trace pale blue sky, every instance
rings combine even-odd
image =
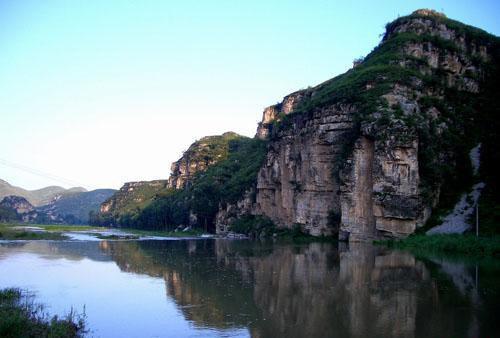
[[[205,135],[219,134],[231,130],[252,137],[264,107],[275,103],[288,93],[326,80],[349,69],[354,58],[365,55],[376,46],[387,22],[421,7],[443,10],[447,16],[484,29],[496,35],[500,34],[499,1],[379,1],[359,2],[310,0],[306,1],[159,1],[93,0],[78,1],[0,0],[0,178],[13,184],[32,189],[54,184],[66,186],[70,185],[5,165],[6,161],[70,180],[90,188],[106,187],[119,188],[124,181],[168,178],[170,166],[193,141]]]

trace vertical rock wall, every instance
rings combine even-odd
[[[373,179],[374,153],[374,141],[362,136],[356,143],[352,157],[352,167],[348,177],[344,177],[345,183],[342,187],[341,196],[341,206],[342,228],[343,232],[350,233],[351,240],[358,239],[369,239],[375,237],[375,220],[373,210]]]
[[[477,29],[449,21],[442,14],[423,9],[389,24],[381,44],[355,68],[340,76],[317,86],[290,94],[280,103],[265,109],[255,137],[269,140],[267,159],[258,174],[254,201],[224,207],[218,215],[217,223],[222,232],[227,231],[228,215],[233,219],[242,214],[265,215],[282,227],[291,227],[298,223],[303,230],[313,235],[329,235],[339,232],[340,238],[352,241],[359,241],[382,237],[397,238],[408,236],[425,223],[438,200],[442,182],[441,173],[425,177],[427,186],[422,185],[419,169],[425,167],[433,172],[445,167],[457,169],[458,154],[461,150],[453,146],[454,137],[472,139],[468,125],[473,126],[480,117],[477,107],[463,107],[463,98],[474,99],[484,90],[481,86],[495,59],[497,43]],[[419,152],[424,155],[427,149],[418,149],[424,143],[432,148],[425,163],[419,163]],[[385,69],[379,75],[377,66]],[[447,137],[446,141],[439,142],[442,136]]]
[[[329,224],[329,214],[340,207],[339,200],[339,182],[335,174],[335,167],[345,142],[352,129],[351,111],[352,107],[345,105],[339,105],[316,111],[311,118],[293,118],[291,127],[270,142],[266,162],[258,173],[256,193],[256,213],[263,214],[269,217],[278,225],[290,227],[297,223],[306,231],[314,235],[331,235],[336,231],[335,224]]]

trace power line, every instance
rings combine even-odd
[[[56,182],[72,186],[78,186],[83,187],[88,189],[89,185],[85,184],[56,175],[44,172],[34,168],[29,167],[24,165],[11,162],[4,159],[0,158],[0,164],[8,167],[24,171]]]

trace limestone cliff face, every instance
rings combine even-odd
[[[267,107],[264,111],[262,115],[262,121],[258,125],[256,137],[260,139],[267,139],[272,131],[273,123],[279,121],[282,117],[291,113],[303,99],[309,96],[310,92],[306,90],[301,90],[286,96],[281,103]]]
[[[440,182],[429,185],[430,175],[426,166],[457,165],[458,157],[453,148],[440,140],[452,133],[471,140],[469,128],[471,121],[478,119],[479,113],[469,113],[458,97],[474,99],[483,91],[482,84],[486,74],[487,64],[498,63],[492,54],[496,37],[482,38],[486,33],[447,19],[439,13],[423,10],[389,24],[381,44],[359,65],[345,74],[312,88],[287,95],[281,103],[265,109],[255,137],[269,140],[267,158],[258,175],[254,201],[250,203],[245,196],[240,203],[222,208],[217,219],[217,230],[223,233],[231,220],[245,213],[268,216],[279,226],[290,227],[297,223],[306,231],[314,235],[340,233],[340,238],[356,241],[384,237],[405,237],[425,223],[439,198]]]
[[[11,195],[3,198],[0,202],[0,209],[6,210],[10,211],[13,218],[9,219],[2,219],[2,221],[6,221],[10,222],[14,221],[28,223],[63,223],[64,220],[58,215],[56,215],[37,209],[26,199],[24,197]]]
[[[335,169],[336,159],[342,150],[342,145],[348,137],[353,127],[351,112],[352,107],[345,105],[335,105],[315,111],[311,118],[307,118],[294,120],[293,126],[280,133],[270,143],[266,161],[258,174],[257,185],[256,206],[261,213],[269,217],[279,225],[288,226],[299,223],[312,234],[331,234],[333,230],[328,223],[328,215],[331,210],[338,210],[340,206],[337,193],[339,189],[339,181],[333,174]]]

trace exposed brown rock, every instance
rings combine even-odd
[[[406,20],[389,25],[381,45],[402,32],[436,38],[411,41],[401,46],[401,52],[408,56],[397,61],[402,68],[409,68],[438,79],[440,88],[435,86],[424,86],[421,79],[414,77],[411,85],[396,82],[379,97],[385,103],[369,112],[360,125],[355,120],[361,108],[357,105],[338,102],[299,109],[302,103],[318,95],[324,84],[288,95],[281,103],[265,109],[255,137],[269,140],[267,159],[258,174],[254,202],[243,196],[241,202],[221,209],[217,218],[217,230],[224,233],[231,221],[243,214],[265,215],[283,228],[299,224],[303,230],[314,235],[328,235],[340,231],[340,237],[354,241],[385,237],[406,237],[426,222],[439,197],[439,186],[423,197],[419,167],[419,137],[415,127],[403,121],[413,120],[423,124],[440,119],[441,123],[434,128],[437,137],[448,130],[450,121],[442,117],[443,112],[433,106],[424,108],[419,101],[423,96],[443,100],[443,88],[449,88],[473,95],[479,93],[481,80],[485,75],[485,70],[479,65],[492,59],[488,47],[434,18],[445,18],[441,13],[425,10]],[[371,90],[377,86],[377,81],[366,83],[365,90]],[[392,114],[385,126],[381,121],[388,111]],[[449,154],[441,153],[438,161],[448,161]],[[286,128],[274,127],[286,120]],[[341,218],[340,224],[336,224],[335,218]],[[349,152],[346,160],[346,148]]]

